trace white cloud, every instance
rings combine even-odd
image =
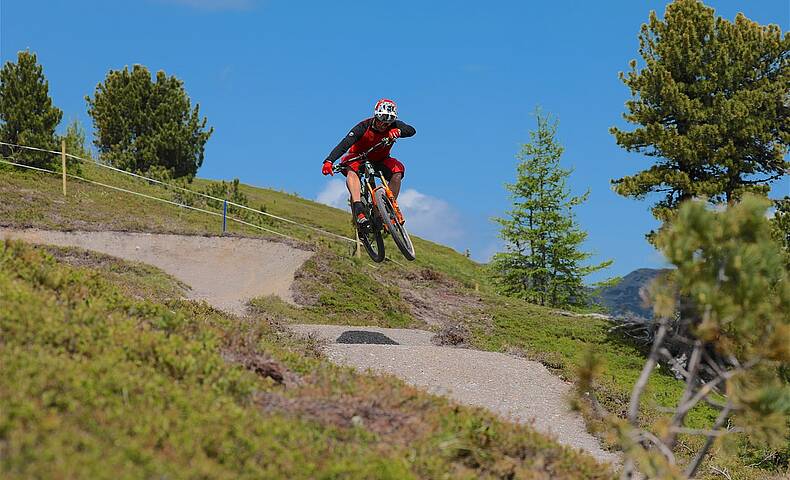
[[[349,194],[344,181],[340,179],[333,179],[328,182],[326,186],[317,196],[316,201],[339,209],[350,210],[348,203]]]
[[[465,234],[460,213],[444,200],[421,193],[413,189],[407,189],[400,193],[398,202],[406,218],[406,227],[416,235],[426,239],[447,245],[452,245],[465,238]]]
[[[179,4],[203,10],[211,10],[215,11],[222,10],[248,10],[254,7],[256,3],[256,0],[160,0],[168,3]]]
[[[444,200],[424,194],[414,189],[405,189],[399,196],[398,202],[406,219],[406,226],[410,232],[422,238],[443,244],[452,246],[465,239],[465,233],[461,217],[457,210]],[[348,194],[344,181],[340,179],[332,179],[327,183],[325,188],[317,195],[316,201],[320,203],[349,211]]]

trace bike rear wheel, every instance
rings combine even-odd
[[[396,245],[405,258],[410,261],[415,259],[415,250],[413,244],[405,227],[399,223],[393,206],[386,194],[383,188],[379,188],[375,192],[377,210],[384,224]]]

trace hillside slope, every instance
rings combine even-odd
[[[368,259],[349,257],[349,245],[297,227],[270,219],[264,224],[296,238],[316,252],[296,273],[294,297],[300,309],[267,296],[253,300],[253,305],[282,322],[417,327],[438,330],[460,324],[461,343],[482,349],[515,354],[541,363],[554,373],[572,382],[589,349],[594,349],[606,364],[595,390],[605,409],[622,416],[626,408],[628,396],[644,362],[644,350],[600,319],[566,317],[541,307],[494,295],[486,282],[483,267],[449,248],[416,239],[418,258],[416,262],[387,262],[374,266]],[[220,230],[219,218],[77,182],[69,183],[69,196],[62,197],[58,178],[0,168],[0,222],[3,226],[93,230],[122,230],[216,235]],[[277,191],[241,186],[252,206],[344,235],[352,234],[345,212]],[[733,450],[717,450],[710,461],[744,479],[770,478],[787,467],[787,458],[773,455],[771,461],[761,461],[772,453],[751,448],[747,439],[739,438]],[[640,409],[645,419],[655,418],[663,407],[677,400],[682,392],[682,385],[664,368],[654,371]],[[171,200],[179,198],[175,192],[95,169],[88,165],[83,172],[88,177]],[[689,428],[702,428],[716,415],[714,410],[704,405],[689,414]],[[233,235],[272,237],[252,228],[232,224]],[[700,440],[695,436],[683,436],[683,442],[693,448]],[[198,180],[196,186],[218,183],[207,180]],[[679,461],[685,461],[684,451],[677,451]],[[591,417],[589,425],[594,428],[597,423]]]
[[[362,375],[333,366],[321,358],[316,344],[289,335],[274,318],[261,313],[245,318],[231,316],[200,303],[178,300],[183,286],[156,269],[74,249],[35,249],[23,243],[0,242],[0,361],[4,372],[0,380],[0,475],[4,479],[41,478],[360,478],[393,479],[424,478],[613,478],[610,472],[587,457],[556,444],[525,426],[510,425],[485,412],[458,406],[408,387],[391,378]]]

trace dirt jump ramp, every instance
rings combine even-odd
[[[290,291],[295,272],[313,252],[297,249],[287,244],[260,239],[120,232],[68,232],[27,229],[21,230],[0,228],[0,238],[18,239],[32,243],[83,248],[128,260],[137,261],[155,266],[172,275],[191,287],[188,298],[205,300],[217,308],[243,315],[248,299],[264,295],[276,295],[292,303]]]

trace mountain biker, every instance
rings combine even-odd
[[[344,152],[348,151],[341,161],[341,163],[362,153],[371,148],[385,138],[392,140],[402,137],[411,137],[417,132],[413,127],[397,119],[397,106],[395,102],[389,99],[380,99],[374,107],[374,116],[363,120],[353,127],[344,139],[334,148],[323,162],[322,173],[326,175],[333,175],[333,164]],[[368,159],[381,171],[388,182],[393,194],[397,198],[405,171],[404,165],[396,159],[390,156],[391,143],[370,153]],[[360,200],[360,182],[358,174],[360,162],[355,161],[346,164],[347,168],[343,172],[346,177],[346,184],[352,198],[352,213],[358,226],[365,227],[368,221],[365,214],[363,205]]]

